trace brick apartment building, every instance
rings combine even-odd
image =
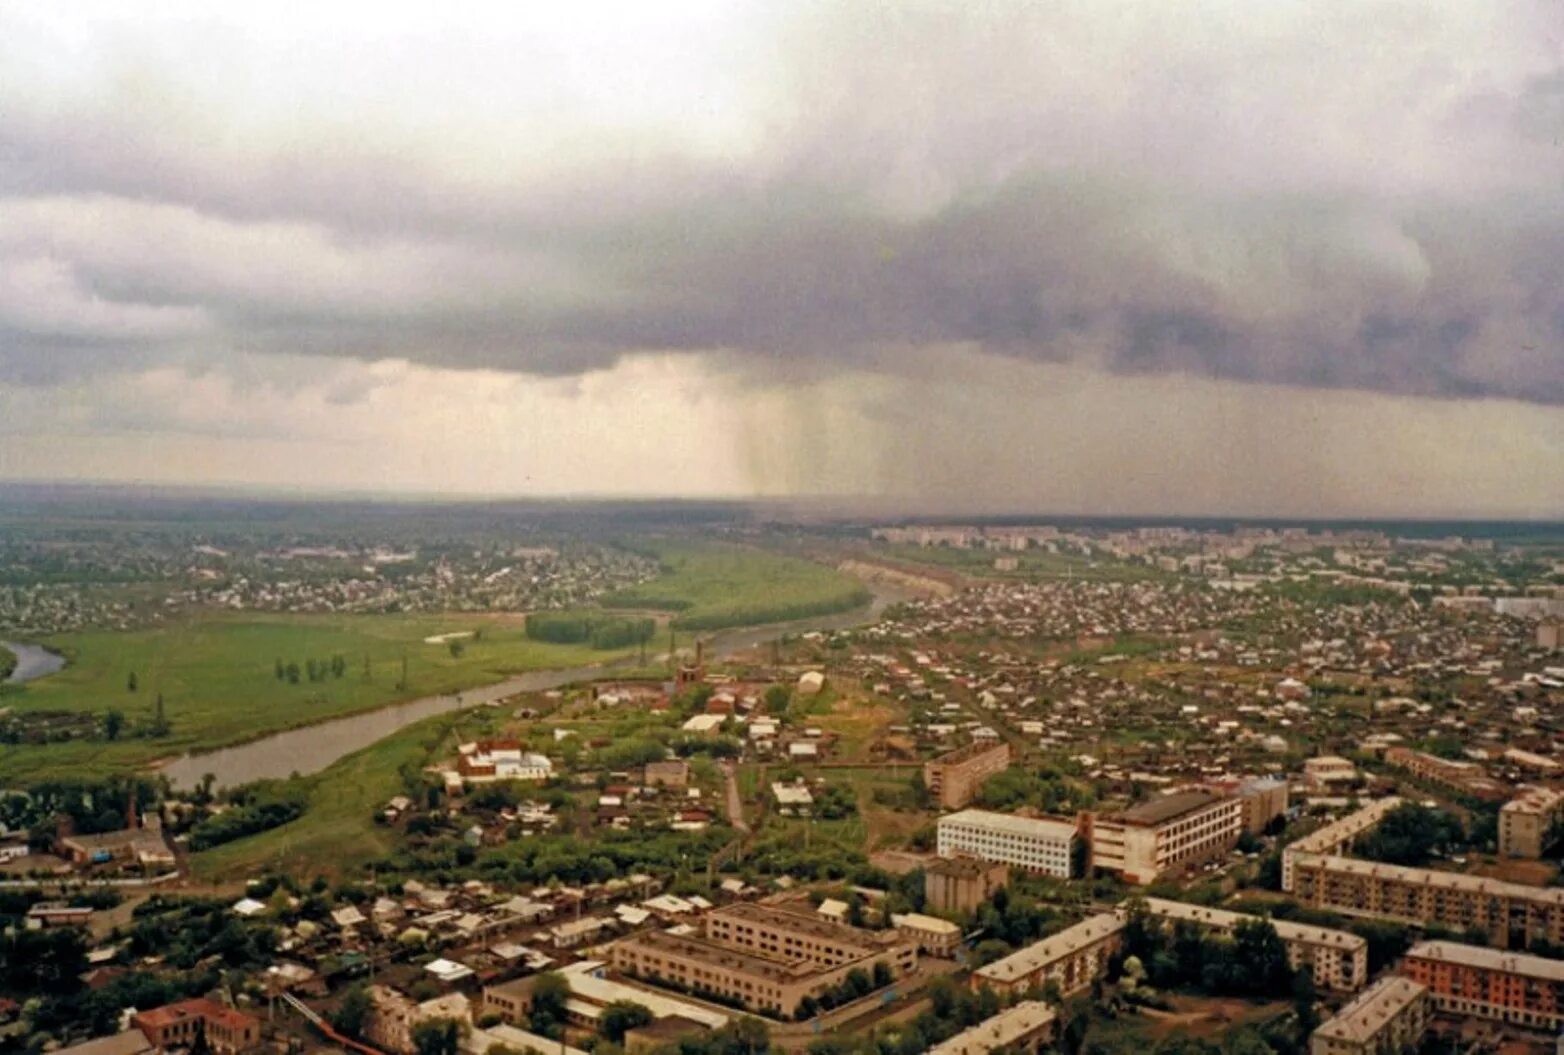
[[[924,768],[924,785],[941,809],[959,809],[970,803],[982,785],[988,778],[1007,769],[1011,762],[1011,751],[1008,744],[1002,741],[997,743],[973,743],[946,753],[925,763]]]

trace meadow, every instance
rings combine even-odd
[[[403,773],[417,771],[438,758],[460,738],[456,732],[474,716],[456,712],[427,718],[345,757],[319,773],[301,779],[308,791],[305,815],[289,823],[190,856],[193,877],[214,882],[247,877],[266,870],[299,875],[325,874],[340,877],[352,874],[360,865],[388,854],[397,842],[397,830],[375,824],[372,817],[393,797],[407,790]]]
[[[24,782],[62,772],[91,777],[126,772],[165,757],[227,745],[420,696],[460,691],[523,671],[601,663],[634,650],[604,651],[582,644],[557,644],[530,640],[519,618],[487,615],[208,615],[151,630],[63,634],[40,642],[68,657],[64,671],[23,686],[7,687],[2,701],[25,726],[30,712],[86,712],[103,720],[113,711],[123,718],[116,738],[0,745],[0,782]],[[157,720],[160,696],[167,735],[147,735]],[[434,644],[424,639],[454,633],[473,635]],[[308,672],[313,661],[321,675],[311,681]],[[296,683],[288,673],[292,664],[300,668]]]
[[[658,559],[664,572],[654,580],[617,592],[604,600],[605,608],[650,609],[677,613],[672,621],[679,630],[710,630],[803,618],[845,611],[869,602],[871,593],[856,579],[827,566],[744,546],[718,543],[659,542],[637,545],[637,549]]]

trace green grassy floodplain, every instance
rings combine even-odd
[[[6,690],[3,703],[15,711],[74,711],[102,715],[115,708],[126,717],[127,733],[115,742],[100,740],[0,746],[0,783],[15,784],[57,776],[93,777],[124,773],[187,751],[211,749],[421,696],[458,691],[524,671],[597,663],[634,653],[635,649],[596,651],[585,645],[548,644],[527,639],[520,617],[477,614],[423,615],[266,615],[208,615],[156,629],[125,632],[96,631],[50,637],[40,642],[67,655],[67,667],[57,674]],[[302,677],[297,685],[275,678],[274,662],[329,661],[335,654],[347,661],[344,676],[313,683]],[[161,692],[171,734],[157,739],[129,739],[129,728],[151,721]],[[462,631],[481,631],[481,637],[463,639],[463,654],[456,658],[445,643],[427,643],[424,638]],[[403,655],[407,662],[407,687],[399,688]],[[129,673],[137,674],[137,691],[127,691]]]
[[[684,630],[708,630],[789,620],[846,611],[869,602],[871,593],[856,579],[827,566],[750,547],[727,543],[657,542],[637,546],[659,559],[665,571],[657,579],[617,592],[604,600],[604,607],[624,609],[648,609],[675,612],[674,626]]]
[[[290,874],[344,876],[395,848],[397,832],[374,823],[374,813],[404,789],[401,773],[404,768],[419,769],[440,757],[447,746],[454,746],[465,716],[460,711],[426,718],[341,759],[319,773],[301,779],[309,790],[306,813],[287,824],[212,848],[190,857],[193,878],[214,882],[250,877],[264,870]]]

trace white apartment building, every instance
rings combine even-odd
[[[1090,986],[1094,980],[1106,974],[1109,962],[1119,947],[1125,922],[1115,914],[1107,913],[1094,916],[974,971],[970,977],[973,989],[988,986],[1001,997],[1045,988],[1050,982],[1057,986],[1061,996],[1067,997]]]
[[[1094,814],[1090,825],[1091,867],[1115,873],[1128,882],[1143,885],[1153,883],[1164,873],[1223,856],[1234,846],[1244,829],[1244,801],[1238,797],[1198,790],[1178,792],[1145,802],[1115,814]]]
[[[1310,1055],[1395,1055],[1415,1049],[1427,1027],[1433,1008],[1432,999],[1426,987],[1407,978],[1392,975],[1385,977],[1344,1006],[1338,1013],[1315,1030],[1310,1039]]]
[[[1320,989],[1347,993],[1362,988],[1368,981],[1368,942],[1361,936],[1344,931],[1279,919],[1268,919],[1285,946],[1290,964],[1295,970],[1308,966],[1315,986]],[[1204,906],[1156,898],[1143,898],[1147,910],[1153,917],[1172,922],[1187,921],[1207,930],[1231,936],[1240,923],[1260,917]],[[1121,915],[1126,914],[1130,901],[1119,908]]]
[[[937,825],[937,852],[942,858],[971,857],[991,862],[1010,864],[1028,871],[1063,878],[1071,878],[1074,849],[1078,836],[1075,824],[1060,820],[1026,818],[982,810],[964,810],[941,818]]]

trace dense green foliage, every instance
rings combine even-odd
[[[617,1000],[608,1004],[604,1009],[599,1019],[599,1029],[603,1037],[615,1044],[622,1044],[626,1031],[649,1023],[654,1019],[651,1011],[642,1004],[627,1000]]]
[[[1144,968],[1146,979],[1159,988],[1198,988],[1216,995],[1276,997],[1292,993],[1296,976],[1288,961],[1286,949],[1271,923],[1263,919],[1241,921],[1232,938],[1210,933],[1191,923],[1180,921],[1170,928],[1144,911],[1131,910],[1124,933],[1124,958],[1137,957]]]
[[[580,612],[544,612],[527,615],[526,634],[530,639],[557,644],[587,644],[598,650],[621,649],[650,640],[656,632],[655,620],[648,618],[632,618]]]
[[[189,845],[191,850],[197,852],[249,835],[279,826],[295,819],[303,814],[308,804],[308,794],[304,783],[271,781],[241,789],[232,796],[231,807],[198,823],[190,832]]]
[[[1452,814],[1408,801],[1391,810],[1376,828],[1358,839],[1355,852],[1364,857],[1393,864],[1419,867],[1427,865],[1435,855],[1450,852],[1464,845],[1465,832],[1459,819]]]
[[[977,796],[977,804],[987,809],[1010,812],[1024,805],[1044,812],[1070,814],[1090,806],[1096,801],[1090,785],[1070,779],[1058,770],[1045,766],[1030,769],[1012,767],[994,775],[984,782]]]
[[[9,650],[0,645],[0,681],[3,681],[10,676],[17,666],[17,657]]]

